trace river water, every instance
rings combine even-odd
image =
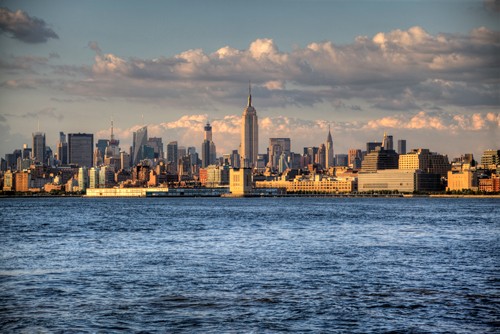
[[[197,333],[246,332],[348,332],[479,333],[500,332],[500,201],[496,199],[310,198],[180,198],[102,199],[78,198],[0,199],[0,332],[193,332]]]

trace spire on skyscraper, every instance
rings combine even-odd
[[[248,101],[248,105],[246,106],[251,107],[252,100],[251,91],[251,83],[249,80],[249,90]]]
[[[112,142],[114,140],[113,127],[113,117],[111,120],[111,136],[110,138]]]

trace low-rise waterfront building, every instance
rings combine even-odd
[[[161,193],[167,193],[169,188],[147,188],[141,187],[143,188],[91,188],[87,189],[85,197],[146,197],[148,192]]]
[[[27,170],[15,173],[15,191],[18,192],[28,192],[31,186],[31,173]]]
[[[252,168],[234,168],[230,170],[230,193],[234,196],[244,196],[250,194],[252,191]]]
[[[200,169],[200,181],[203,186],[210,187],[214,187],[225,186],[229,185],[229,177],[230,171],[229,166],[210,165],[205,168]]]
[[[447,187],[447,191],[458,191],[469,190],[478,191],[478,174],[476,171],[468,170],[464,170],[460,172],[449,171],[447,177],[448,184]]]
[[[3,191],[14,191],[15,189],[15,172],[14,174],[11,170],[7,170],[4,175],[4,178]]]
[[[358,191],[362,192],[375,191],[395,191],[403,193],[408,193],[426,191],[440,191],[441,189],[440,175],[427,173],[417,170],[401,170],[382,170],[372,173],[366,173],[362,172],[358,173]]]
[[[500,192],[500,176],[492,173],[491,177],[487,178],[480,178],[479,181],[479,190],[485,192]]]
[[[352,178],[346,179],[320,178],[318,174],[316,178],[306,178],[298,177],[290,181],[283,180],[269,181],[257,181],[255,185],[256,188],[269,188],[286,189],[286,193],[320,193],[324,194],[331,193],[349,193],[357,190],[357,180]]]

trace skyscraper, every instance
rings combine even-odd
[[[132,165],[137,165],[143,158],[144,160],[144,146],[146,146],[148,137],[147,134],[147,126],[143,126],[143,127],[139,129],[135,132],[133,133],[133,137],[132,160]]]
[[[382,147],[386,150],[393,150],[393,136],[391,135],[387,135],[384,131],[384,137],[382,143]]]
[[[406,140],[402,139],[400,140],[398,140],[398,149],[397,153],[401,155],[406,154]]]
[[[304,147],[303,151],[305,157],[306,155],[307,159],[306,165],[316,163],[318,160],[318,156],[319,148],[317,147]]]
[[[32,157],[35,162],[44,163],[46,163],[46,144],[45,133],[37,132],[33,134],[33,143],[32,152],[33,156]]]
[[[158,137],[152,137],[148,139],[147,145],[153,148],[154,154],[154,158],[157,159],[163,159],[164,157],[164,148],[162,140],[162,138]]]
[[[356,169],[361,167],[361,150],[359,149],[349,149],[348,152],[348,166],[349,166]]]
[[[258,121],[256,111],[252,104],[251,88],[249,84],[249,91],[248,102],[247,106],[244,111],[242,117],[241,140],[241,151],[240,153],[242,162],[241,165],[243,167],[256,167],[257,162],[258,146]]]
[[[367,142],[366,145],[366,152],[367,154],[373,151],[378,147],[383,147],[382,144],[382,142]]]
[[[113,121],[111,121],[111,128],[110,139],[108,142],[104,152],[104,160],[105,164],[109,164],[114,165],[116,164],[116,161],[120,159],[120,150],[119,145],[120,141],[115,138],[113,130],[114,130],[113,123]]]
[[[78,173],[78,185],[80,189],[80,191],[86,191],[89,185],[89,172],[87,167],[80,167]]]
[[[268,158],[269,162],[269,166],[273,168],[278,168],[282,154],[286,160],[290,156],[291,150],[291,143],[290,138],[269,138]]]
[[[315,163],[320,165],[322,169],[323,168],[326,168],[326,145],[322,143],[319,147],[318,149],[318,153],[316,158]]]
[[[208,121],[204,128],[205,133],[204,136],[204,140],[202,144],[202,167],[205,168],[210,165],[215,164],[216,158],[216,148],[214,143],[212,139],[212,128],[209,122]]]
[[[78,133],[76,134],[68,134],[68,158],[70,164],[76,164],[82,167],[93,167],[93,152],[94,140],[93,134]]]
[[[325,155],[325,166],[323,166],[327,169],[334,166],[334,158],[333,141],[330,130],[330,126],[326,142]]]
[[[191,164],[194,165],[198,165],[198,154],[195,147],[188,147],[187,152],[191,159]]]
[[[96,145],[96,147],[97,151],[94,151],[96,156],[95,160],[97,159],[101,164],[104,160],[104,155],[109,142],[107,139],[98,139]],[[97,165],[96,161],[94,161],[95,163],[93,164]]]
[[[178,160],[178,142],[176,141],[174,141],[167,144],[167,161],[168,163],[172,163],[172,166],[174,166],[174,170],[178,169],[177,168]]]
[[[64,132],[60,132],[59,135],[59,141],[57,147],[57,157],[61,164],[61,165],[65,165],[68,164],[68,146]]]

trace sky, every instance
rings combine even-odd
[[[54,151],[60,133],[94,133],[94,140],[109,138],[111,119],[123,151],[131,145],[133,132],[146,123],[149,136],[162,137],[164,144],[176,140],[180,146],[195,146],[200,152],[204,123],[211,121],[218,156],[239,147],[241,115],[246,106],[249,81],[252,88],[252,100],[259,119],[259,151],[264,153],[270,137],[291,137],[292,151],[301,152],[305,146],[318,146],[326,141],[329,127],[332,132],[335,153],[346,153],[349,148],[365,149],[367,141],[381,141],[384,132],[394,136],[394,140],[407,139],[407,149],[426,148],[453,158],[471,152],[478,160],[485,149],[500,149],[500,0],[388,1],[376,0],[354,1],[341,0],[169,1],[76,1],[70,0],[0,1],[0,157],[32,142],[32,133],[39,130],[46,133],[46,142]]]

